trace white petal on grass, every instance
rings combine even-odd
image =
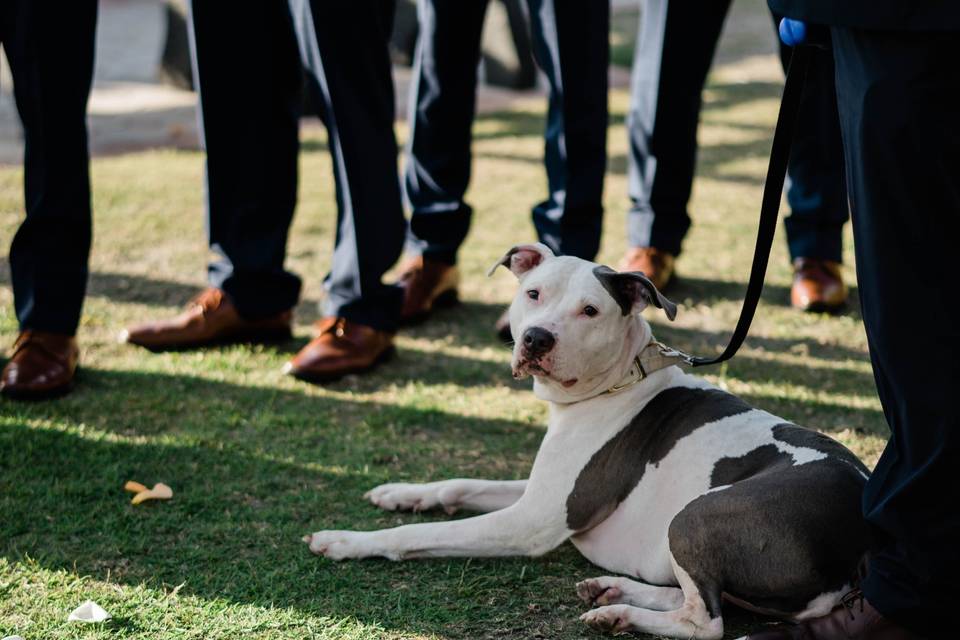
[[[68,615],[68,621],[76,621],[93,623],[106,621],[113,617],[95,602],[87,600]]]

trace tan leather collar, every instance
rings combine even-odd
[[[603,393],[610,394],[619,392],[643,380],[656,371],[675,365],[688,364],[689,356],[654,340],[641,350],[635,357],[630,369],[622,380]]]

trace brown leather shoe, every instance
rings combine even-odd
[[[920,636],[916,635],[886,618],[871,605],[858,589],[844,596],[841,605],[825,616],[808,620],[796,625],[782,625],[748,635],[745,640],[921,640]]]
[[[452,306],[458,302],[459,272],[455,266],[417,256],[405,261],[398,283],[405,293],[401,315],[401,323],[412,324],[425,320],[434,309]]]
[[[846,305],[848,293],[842,278],[839,262],[801,257],[794,261],[794,277],[791,292],[791,302],[793,307],[799,310],[813,312],[837,312]]]
[[[675,276],[674,266],[675,256],[665,251],[660,250],[654,247],[630,247],[620,264],[619,270],[624,272],[633,271],[643,272],[659,290],[664,291],[671,285]]]
[[[284,366],[283,372],[299,379],[314,383],[331,382],[350,374],[360,373],[370,370],[394,355],[393,334],[360,324],[350,322],[343,318],[327,317],[316,322],[316,337],[300,350],[298,354]]]
[[[247,320],[241,317],[229,298],[222,290],[210,287],[192,299],[183,313],[171,319],[145,323],[125,330],[120,334],[120,341],[144,347],[152,351],[160,351],[195,348],[211,345],[250,342],[277,342],[289,339],[291,335],[292,310],[288,310],[270,317],[258,320]]]
[[[13,346],[12,354],[0,377],[0,393],[7,397],[16,399],[37,400],[63,395],[72,389],[79,358],[79,352],[76,340],[73,336],[29,330],[24,330],[19,336]]]

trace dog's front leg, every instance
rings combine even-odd
[[[391,483],[378,486],[366,493],[363,497],[384,510],[410,510],[416,512],[439,508],[451,514],[461,509],[470,511],[487,512],[503,509],[517,502],[525,492],[527,481],[499,481],[472,479],[453,479],[420,484],[408,483]]]
[[[336,560],[379,556],[394,560],[443,556],[476,557],[540,555],[556,547],[569,537],[571,531],[567,528],[563,508],[551,514],[543,509],[528,509],[522,500],[502,510],[462,520],[407,525],[389,529],[365,532],[349,531],[319,531],[304,538],[312,552]]]

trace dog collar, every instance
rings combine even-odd
[[[690,357],[655,340],[650,343],[635,356],[631,368],[622,380],[603,393],[611,394],[619,392],[645,379],[651,374],[661,369],[680,364],[689,364]]]

